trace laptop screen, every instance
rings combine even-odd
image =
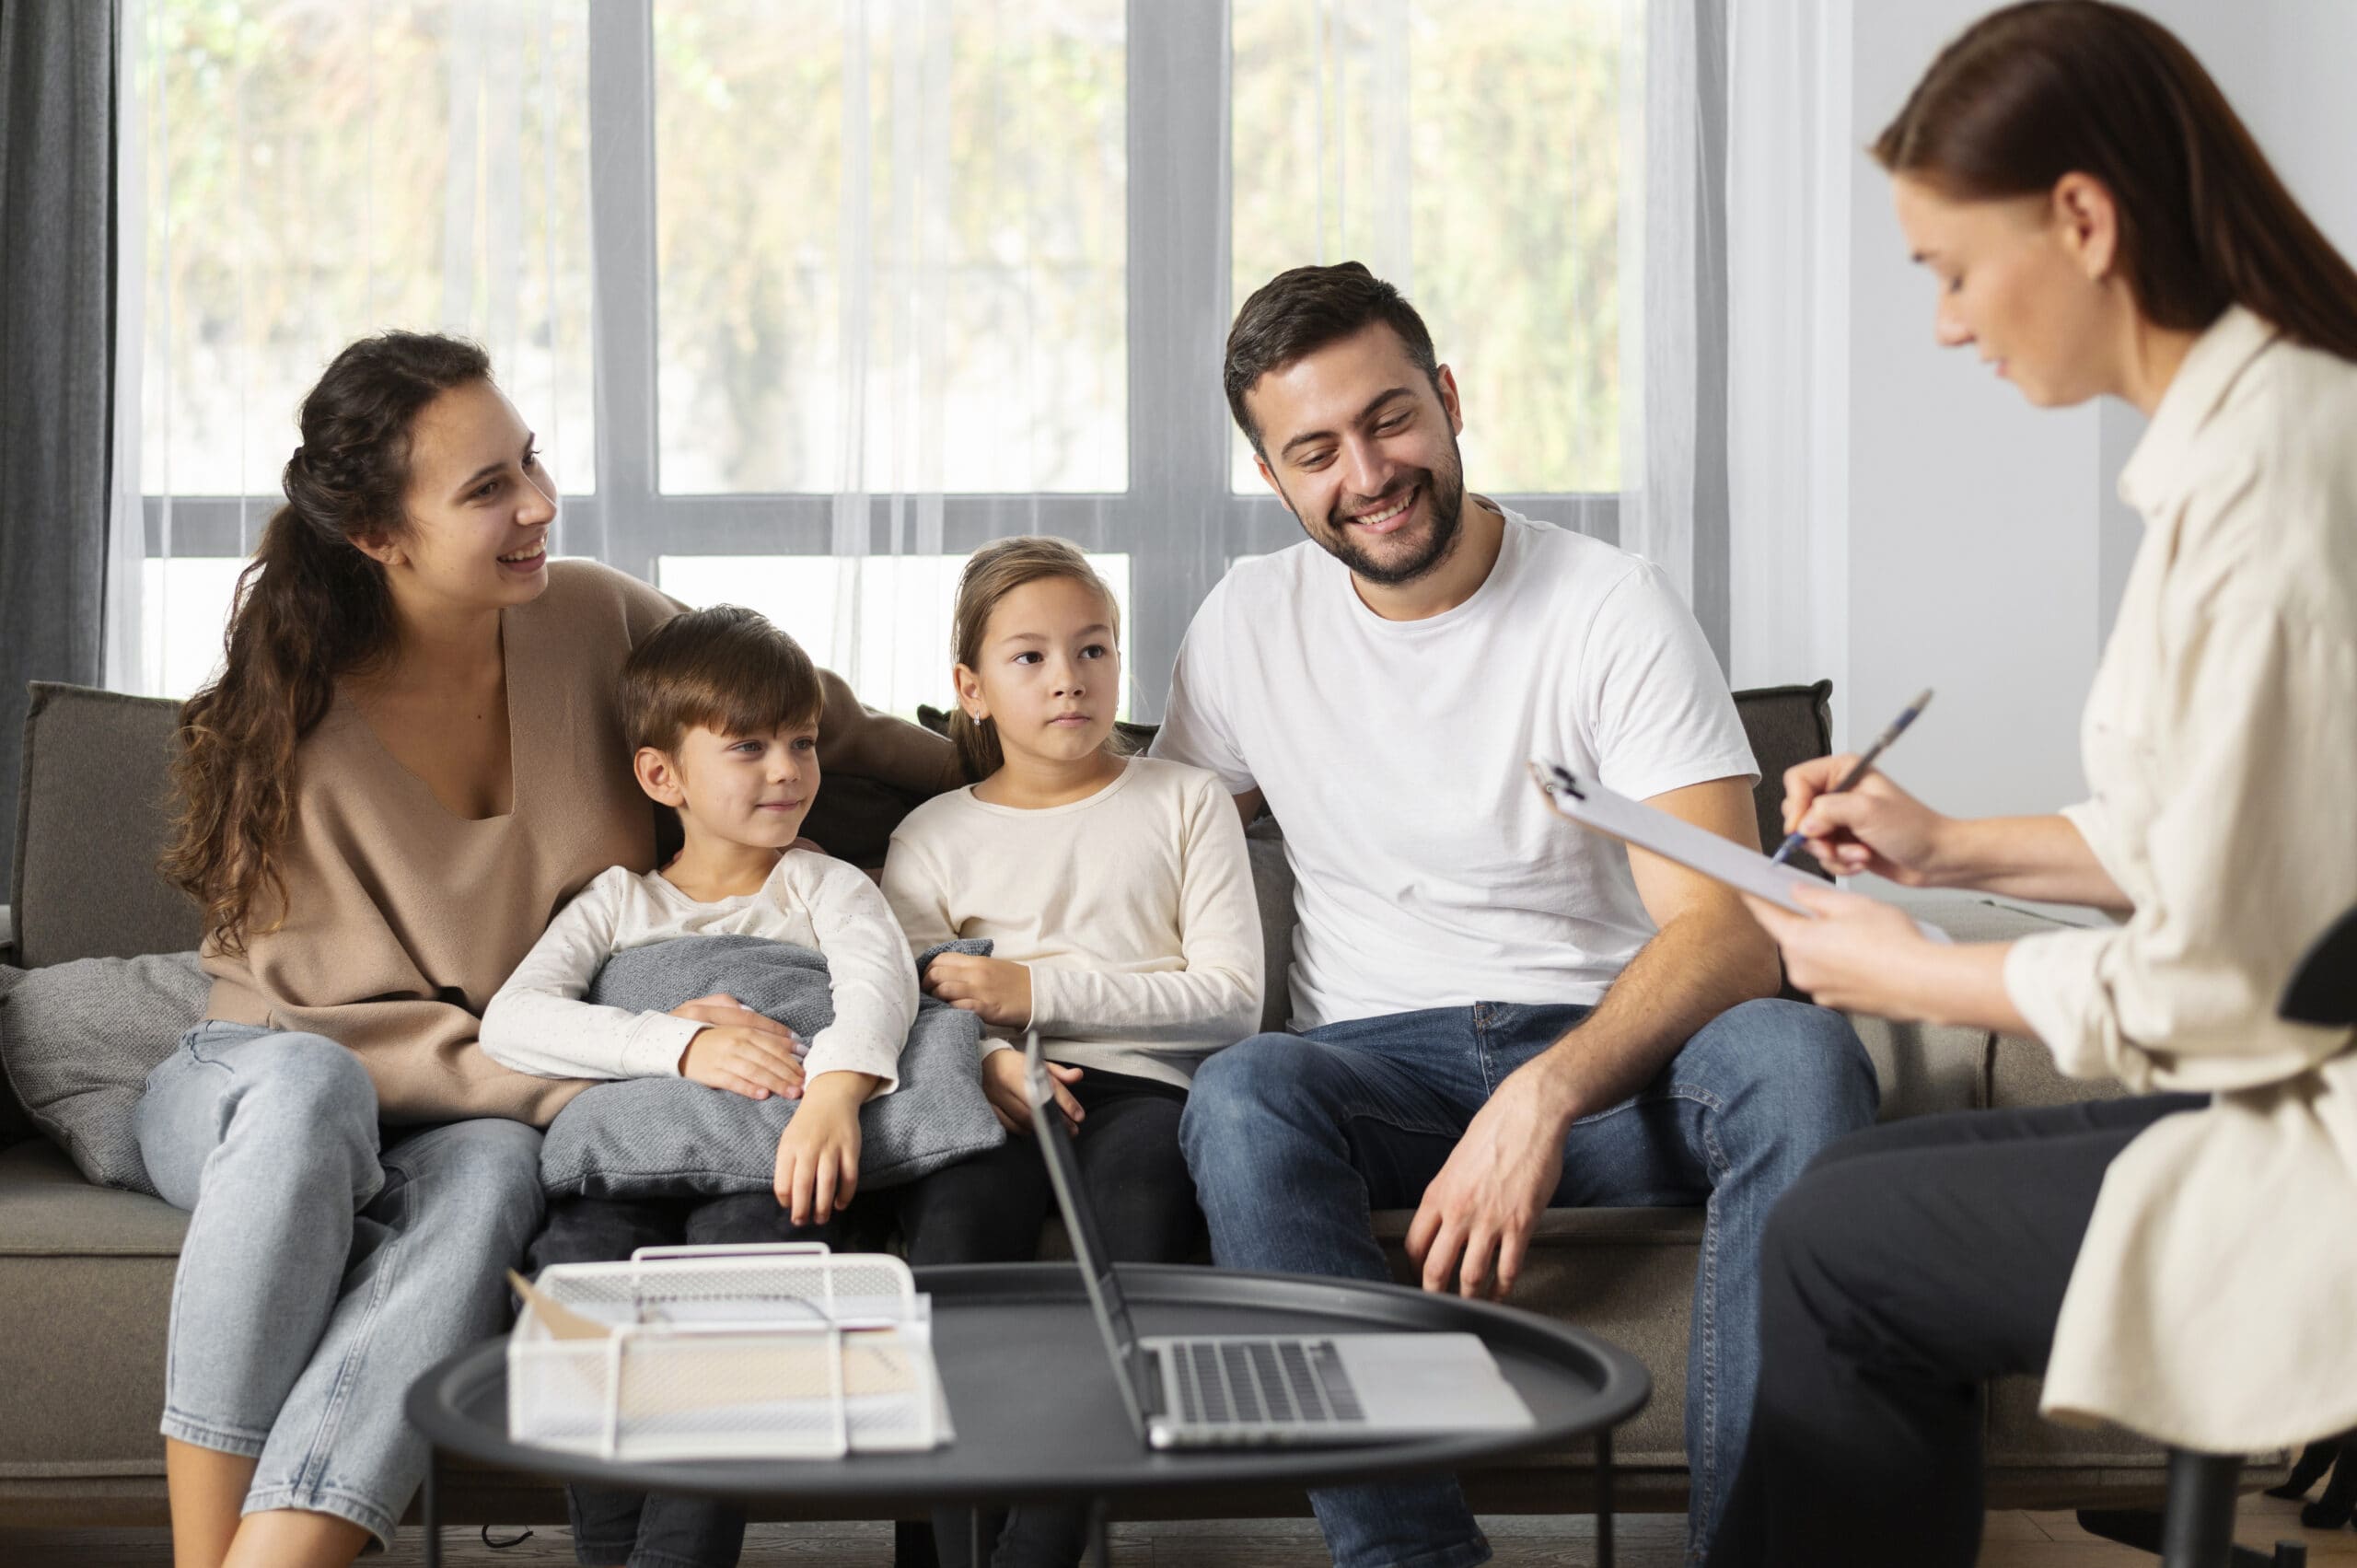
[[[1027,1033],[1025,1050],[1031,1120],[1060,1211],[1132,1423],[1143,1443],[1147,1435],[1143,1358],[1127,1304],[1087,1201],[1067,1129],[1056,1106],[1037,1029]]]

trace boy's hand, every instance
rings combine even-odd
[[[1027,1075],[1024,1051],[1012,1049],[995,1050],[983,1058],[981,1065],[982,1086],[993,1114],[1009,1132],[1026,1136],[1033,1135],[1026,1082]],[[1048,1061],[1045,1064],[1058,1110],[1063,1115],[1067,1132],[1076,1132],[1086,1112],[1066,1086],[1083,1077],[1083,1069]]]
[[[671,1010],[670,1015],[718,1028],[739,1027],[774,1035],[798,1057],[807,1053],[807,1046],[790,1028],[760,1013],[728,993],[715,993],[687,1002]]]
[[[761,1101],[775,1095],[791,1099],[804,1093],[804,1070],[789,1031],[783,1042],[775,1032],[737,1025],[706,1026],[692,1036],[679,1061],[680,1077]]]
[[[861,1146],[860,1109],[878,1080],[872,1074],[841,1070],[824,1073],[811,1083],[779,1143],[773,1176],[773,1193],[795,1225],[824,1224],[849,1204],[857,1186]]]
[[[925,973],[925,990],[959,1009],[978,1014],[986,1023],[1012,1028],[1028,1028],[1033,1013],[1031,981],[1028,965],[961,953],[945,953],[933,959]]]

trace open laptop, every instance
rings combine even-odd
[[[1407,1435],[1530,1427],[1535,1420],[1476,1335],[1450,1332],[1139,1338],[1116,1272],[1109,1264],[1033,1029],[1025,1040],[1031,1119],[1065,1226],[1133,1427],[1155,1449],[1282,1445],[1329,1446],[1387,1441]]]

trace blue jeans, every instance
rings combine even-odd
[[[1587,1015],[1584,1006],[1481,1003],[1255,1037],[1212,1055],[1196,1074],[1180,1134],[1221,1267],[1388,1281],[1391,1273],[1371,1227],[1372,1208],[1414,1208],[1473,1116],[1505,1076],[1549,1048]],[[1691,1321],[1685,1428],[1690,1470],[1689,1560],[1700,1562],[1743,1450],[1758,1373],[1759,1246],[1769,1208],[1828,1143],[1873,1122],[1879,1097],[1873,1067],[1854,1033],[1839,1015],[1798,1003],[1767,1000],[1737,1005],[1699,1031],[1641,1094],[1573,1123],[1552,1206],[1704,1206],[1707,1212]],[[1338,1568],[1459,1568],[1486,1561],[1490,1551],[1453,1478],[1426,1482],[1318,1490],[1311,1499]]]
[[[385,1543],[426,1470],[426,1443],[405,1423],[402,1402],[410,1384],[434,1363],[499,1330],[507,1310],[502,1272],[520,1259],[540,1219],[540,1133],[515,1121],[480,1120],[401,1130],[381,1148],[375,1088],[356,1056],[327,1038],[212,1021],[193,1028],[148,1077],[134,1120],[146,1170],[162,1197],[192,1214],[176,1275],[168,1331],[163,1434],[185,1443],[258,1460],[243,1510],[299,1509],[349,1519]]]

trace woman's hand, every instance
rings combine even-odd
[[[933,959],[925,973],[925,990],[958,1009],[978,1014],[986,1023],[1008,1028],[1029,1028],[1033,1013],[1031,981],[1027,965],[960,953],[945,953]]]
[[[1786,832],[1804,831],[1807,850],[1826,869],[1838,875],[1875,874],[1912,888],[1938,885],[1942,849],[1951,823],[1877,772],[1870,772],[1853,790],[1834,791],[1858,761],[1854,754],[1813,759],[1787,771],[1784,776],[1783,828]]]
[[[1948,945],[1929,939],[1904,911],[1875,900],[1825,888],[1800,887],[1793,894],[1812,914],[1802,916],[1746,894],[1745,905],[1781,948],[1790,981],[1823,1006],[1896,1019],[1964,1026],[2021,1035],[2035,1033],[2011,1000],[2003,978],[2009,943]]]
[[[849,1205],[857,1187],[862,1139],[858,1112],[878,1080],[872,1074],[841,1070],[823,1073],[811,1083],[779,1142],[773,1173],[773,1193],[795,1225],[824,1224]]]
[[[981,1073],[982,1088],[994,1116],[1009,1132],[1029,1137],[1034,1130],[1030,1120],[1025,1052],[1011,1048],[993,1051],[982,1059]],[[1067,1086],[1083,1077],[1083,1069],[1048,1061],[1044,1064],[1050,1076],[1055,1104],[1065,1121],[1067,1132],[1075,1132],[1086,1113]]]
[[[1902,1019],[1923,1018],[1918,985],[1926,959],[1941,951],[1902,910],[1875,900],[1829,889],[1795,888],[1794,897],[1813,913],[1802,916],[1747,894],[1743,902],[1782,951],[1787,979],[1823,1006]]]

